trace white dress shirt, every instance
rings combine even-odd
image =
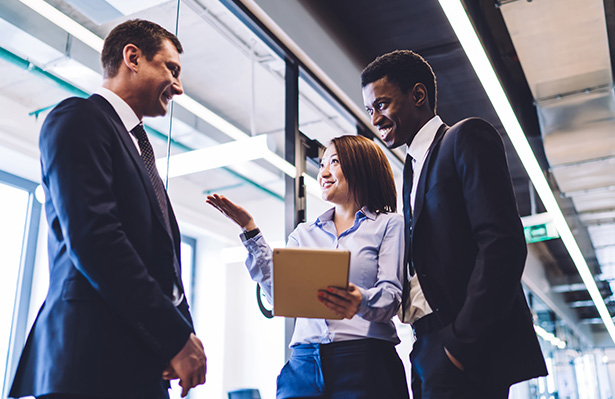
[[[411,206],[414,210],[416,194],[421,173],[431,145],[439,128],[443,123],[439,116],[436,115],[423,126],[416,135],[408,148],[407,153],[412,157],[413,167],[413,181],[411,195]],[[406,313],[404,319],[407,323],[411,324],[422,317],[433,312],[425,298],[416,274],[410,280],[409,302],[405,307]]]

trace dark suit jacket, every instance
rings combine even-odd
[[[111,105],[99,95],[87,99],[71,98],[59,104],[47,117],[40,134],[42,181],[46,196],[45,207],[49,228],[48,242],[50,281],[48,294],[28,337],[10,393],[12,397],[53,393],[66,393],[121,397],[144,392],[161,385],[161,375],[171,358],[181,350],[193,329],[186,301],[176,308],[171,299],[174,280],[173,256],[179,256],[180,236],[175,218],[169,205],[172,233],[168,233],[148,174],[131,138]]]
[[[416,194],[414,208],[411,259],[426,299],[444,327],[439,334],[445,347],[463,364],[470,376],[484,383],[492,382],[500,386],[547,374],[546,368],[532,323],[532,319],[520,282],[527,253],[526,245],[509,173],[503,142],[495,129],[484,120],[473,118],[459,122],[450,128],[443,125],[436,134],[421,173]]]

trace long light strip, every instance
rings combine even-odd
[[[611,338],[615,343],[615,326],[588,266],[570,228],[567,223],[520,125],[481,43],[460,0],[439,0],[440,4],[448,19],[504,127],[528,174],[534,186],[546,209],[551,215],[563,242],[567,249],[598,311]]]
[[[39,14],[77,38],[95,50],[100,53],[103,47],[103,40],[95,34],[81,25],[46,2],[41,0],[18,0]]]
[[[179,96],[175,96],[173,101],[208,123],[234,140],[240,140],[252,137],[236,127],[220,116],[192,98],[185,94]]]
[[[19,1],[98,52],[102,51],[104,40],[69,17],[47,3],[43,0],[19,0]],[[178,104],[231,138],[235,140],[244,140],[252,137],[244,132],[186,94],[180,96],[176,96],[173,101]],[[261,157],[286,174],[292,177],[296,177],[296,169],[283,158],[273,152],[268,151]],[[304,174],[308,191],[315,196],[320,197],[320,190],[315,179],[308,175]],[[166,166],[158,169],[163,169],[166,171]],[[157,165],[161,163],[157,161]]]
[[[271,153],[267,146],[267,137],[262,135],[195,150],[185,152],[169,157],[169,178],[177,177],[203,171],[242,163],[265,157],[267,153]],[[167,163],[165,158],[158,158],[156,162],[159,173],[163,176],[167,174]]]

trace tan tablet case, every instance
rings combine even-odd
[[[273,252],[273,299],[274,303],[273,312],[275,316],[333,319],[343,319],[317,299],[317,294],[320,289],[326,289],[330,286],[347,287],[348,282],[350,251],[297,248],[275,248]]]

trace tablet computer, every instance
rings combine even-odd
[[[344,287],[348,286],[350,251],[303,248],[274,248],[273,253],[273,314],[277,316],[312,318],[335,319],[343,319],[318,300],[318,291],[331,286]]]

